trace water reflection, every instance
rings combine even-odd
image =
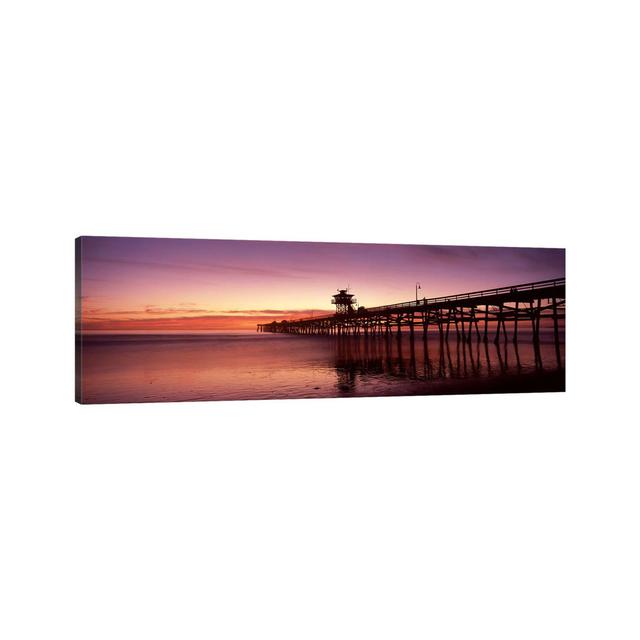
[[[83,337],[80,382],[83,402],[91,403],[114,402],[145,402],[354,396],[417,395],[426,394],[564,390],[564,342],[555,343],[552,335],[544,335],[538,344],[524,336],[518,342],[472,340],[440,339],[438,333],[427,335],[391,332],[382,335],[331,337],[311,337],[248,332],[209,335],[128,335],[88,336]]]
[[[546,335],[538,341],[524,339],[513,341],[451,340],[441,339],[436,335],[412,336],[408,334],[389,333],[378,336],[357,337],[347,336],[334,339],[334,352],[338,391],[344,395],[361,391],[366,384],[373,384],[383,379],[394,381],[402,380],[420,382],[462,382],[459,392],[465,392],[465,380],[473,387],[475,382],[491,379],[497,382],[509,380],[509,387],[517,386],[518,379],[536,380],[542,380],[547,374],[564,373],[564,344]],[[429,393],[423,385],[423,392]]]

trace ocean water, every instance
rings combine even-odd
[[[552,332],[543,332],[539,347],[535,347],[529,336],[523,333],[517,345],[511,343],[458,342],[454,337],[442,343],[436,333],[428,334],[426,341],[418,331],[412,341],[408,333],[373,338],[300,336],[237,331],[225,333],[154,335],[86,335],[81,338],[79,364],[81,399],[82,403],[103,403],[341,397],[513,392],[564,390],[564,336],[556,346]]]

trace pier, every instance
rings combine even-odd
[[[470,342],[474,339],[486,342],[491,339],[497,342],[510,339],[517,342],[520,329],[527,328],[534,342],[539,341],[541,324],[545,319],[553,329],[555,341],[559,342],[560,323],[565,320],[565,278],[547,280],[433,298],[426,298],[369,308],[357,307],[354,295],[340,289],[331,302],[336,305],[336,313],[306,318],[261,324],[257,325],[257,332],[283,333],[310,336],[363,336],[389,335],[395,331],[398,335],[407,330],[413,337],[417,329],[426,338],[428,331],[437,331],[443,341],[455,336],[455,340]]]

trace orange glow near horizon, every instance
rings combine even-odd
[[[90,315],[83,315],[82,322],[82,331],[89,331],[204,331],[255,330],[256,325],[280,320],[307,317],[331,312],[331,310],[318,311],[313,314],[306,312],[298,312],[274,315],[249,315],[237,314],[231,315],[217,314],[189,316],[175,316],[153,317],[144,313],[138,314],[132,313],[125,318],[110,315],[106,313],[94,318]]]
[[[82,331],[151,331],[226,331],[256,329],[256,324],[333,313],[330,300],[337,289],[350,285],[360,304],[369,307],[414,299],[416,282],[421,282],[420,297],[440,296],[565,276],[564,249],[548,249],[281,242],[84,237],[79,240],[78,266],[79,274],[80,327]]]

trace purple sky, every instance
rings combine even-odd
[[[83,317],[112,322],[165,318],[190,318],[233,314],[270,316],[284,311],[331,310],[330,299],[335,290],[349,285],[361,305],[372,306],[409,300],[414,297],[415,282],[422,283],[421,296],[431,297],[565,276],[565,250],[554,249],[287,242],[85,237],[82,241],[82,273]]]

